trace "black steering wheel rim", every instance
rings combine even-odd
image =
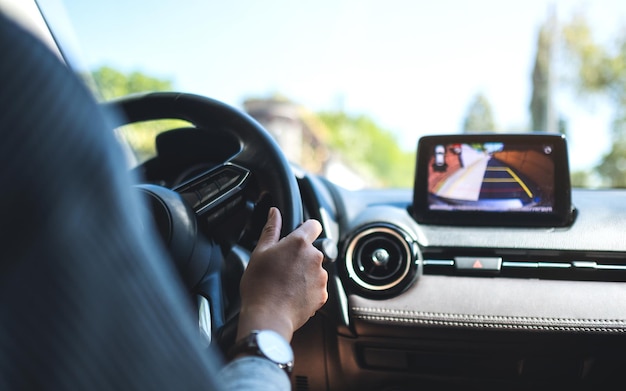
[[[280,209],[282,216],[282,236],[287,235],[303,222],[303,210],[301,198],[296,178],[279,146],[268,132],[255,120],[245,113],[220,101],[199,95],[171,92],[154,92],[156,93],[137,94],[110,101],[105,104],[120,113],[116,127],[142,121],[165,119],[181,119],[193,124],[198,130],[209,129],[227,132],[239,142],[240,150],[228,159],[229,163],[247,168],[254,174],[261,189],[272,194],[273,205]]]

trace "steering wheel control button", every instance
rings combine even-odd
[[[205,183],[205,185],[197,190],[200,195],[202,203],[206,203],[211,201],[218,195],[219,191],[219,189],[217,185],[213,183]]]
[[[221,190],[227,190],[233,187],[233,183],[234,185],[240,177],[240,175],[232,170],[227,170],[216,177],[215,182]]]
[[[475,272],[480,273],[482,272],[489,273],[500,272],[502,265],[502,257],[455,257],[454,260],[457,271],[470,272]]]

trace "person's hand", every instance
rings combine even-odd
[[[267,222],[262,232],[257,245],[253,252],[248,266],[242,277],[240,290],[242,303],[237,336],[238,340],[248,335],[252,330],[271,329],[281,334],[289,342],[294,331],[301,327],[326,301],[328,296],[326,288],[328,273],[322,268],[323,254],[311,244],[318,237],[322,229],[319,221],[309,220],[280,240],[281,214],[277,208],[270,208]]]

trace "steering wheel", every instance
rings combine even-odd
[[[303,220],[302,202],[296,178],[278,145],[265,129],[248,115],[219,101],[196,95],[167,92],[128,96],[104,104],[122,114],[115,125],[119,126],[142,121],[164,119],[180,119],[190,122],[198,132],[207,132],[233,141],[236,151],[214,167],[171,189],[151,184],[139,185],[139,189],[147,198],[158,230],[186,286],[198,299],[201,329],[207,338],[213,336],[226,341],[230,336],[223,337],[227,324],[233,325],[238,308],[234,310],[235,315],[227,316],[227,307],[232,306],[233,299],[225,296],[225,288],[238,293],[238,287],[222,287],[225,256],[242,242],[244,232],[257,238],[270,206],[277,206],[282,214],[282,237],[294,230]],[[218,341],[223,348],[231,342]],[[231,219],[242,223],[233,225]]]

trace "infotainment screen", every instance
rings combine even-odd
[[[454,136],[426,136],[419,139],[414,193],[413,214],[417,222],[433,224],[511,226],[566,226],[572,219],[571,193],[566,143],[564,136],[549,134],[491,134],[479,135],[465,134]]]

